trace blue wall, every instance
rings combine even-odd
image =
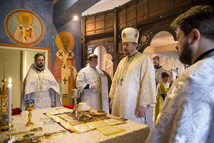
[[[72,22],[73,21],[67,23],[59,29],[57,30],[54,25],[53,22],[53,9],[52,0],[0,0],[1,11],[0,12],[0,43],[14,44],[18,44],[14,42],[7,36],[4,26],[4,21],[8,14],[13,11],[19,9],[26,9],[31,11],[38,15],[42,21],[44,26],[44,35],[41,41],[33,46],[44,47],[49,47],[51,52],[51,62],[50,60],[51,68],[51,72],[55,58],[56,53],[58,49],[55,42],[56,34],[57,36],[58,32],[65,31],[70,32],[73,36],[75,40],[75,45],[73,51],[76,57],[78,71],[80,70],[81,66],[81,52],[82,48],[81,43],[81,26],[79,22],[78,23]]]

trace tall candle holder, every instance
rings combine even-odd
[[[6,61],[4,64],[4,74],[2,82],[2,87],[0,95],[1,104],[0,117],[0,132],[3,131],[7,131],[9,129],[8,120],[8,97],[6,85],[7,81],[5,77],[5,73]]]
[[[2,88],[0,94],[1,105],[0,116],[0,132],[3,131],[7,131],[8,129],[9,133],[9,138],[4,141],[4,142],[11,143],[15,140],[14,139],[11,135],[11,128],[13,127],[12,122],[11,112],[12,110],[11,108],[12,94],[11,95],[12,90],[11,77],[9,80],[8,88],[7,90],[6,85],[7,81],[5,77],[6,61],[4,63],[4,76],[2,82]]]
[[[26,100],[27,111],[28,110],[29,111],[28,118],[28,123],[25,125],[29,127],[30,126],[34,126],[35,124],[31,121],[32,115],[31,113],[34,107],[34,99],[30,99]]]

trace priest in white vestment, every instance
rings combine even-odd
[[[119,117],[128,119],[143,124],[148,124],[152,129],[153,123],[153,109],[155,105],[156,101],[156,95],[155,97],[156,92],[155,77],[154,69],[150,59],[145,55],[137,51],[137,46],[139,34],[137,29],[130,27],[123,30],[121,35],[122,37],[122,41],[124,53],[126,56],[120,62],[115,73],[111,87],[110,93],[109,95],[111,99],[110,108],[112,108],[112,114]]]
[[[84,92],[83,96],[81,97],[83,102],[86,102],[88,106],[92,106],[95,110],[104,110],[108,112],[109,111],[108,98],[108,93],[101,95],[102,94],[101,87],[101,77],[103,77],[105,76],[104,74],[101,70],[97,69],[96,67],[98,63],[98,57],[96,54],[92,54],[88,56],[88,62],[89,64],[84,68],[80,70],[77,76],[76,87]],[[104,91],[108,92],[108,88],[107,85],[109,84],[106,84],[106,88],[103,88]],[[108,82],[107,79],[106,77],[105,77],[106,79],[105,81]],[[105,107],[102,105],[106,105]],[[106,97],[103,97],[104,96]]]
[[[147,139],[147,143],[214,143],[214,71],[214,7],[210,6],[195,6],[175,19],[171,25],[172,28],[176,29],[176,34],[178,41],[176,48],[179,53],[179,57],[182,63],[189,65],[189,66],[174,82],[166,98],[163,106],[152,131]]]
[[[32,64],[25,78],[23,83],[23,87],[21,101],[21,109],[24,110],[26,109],[26,100],[30,99],[34,99],[35,101],[34,105],[34,109],[50,108],[53,107],[62,106],[62,102],[61,100],[59,86],[52,74],[47,67],[44,66],[44,64],[45,58],[43,54],[37,53],[34,58],[35,59],[35,63]]]
[[[160,64],[160,57],[156,55],[154,55],[152,59],[153,60],[153,64],[155,71],[155,77],[156,85],[161,81],[162,81],[161,73],[162,74],[164,72],[168,72],[167,69],[163,68]]]
[[[160,57],[156,55],[154,55],[153,58],[152,58],[155,71],[155,77],[156,85],[158,85],[158,83],[162,81],[162,79],[161,75],[163,72],[167,72],[169,75],[169,82],[166,83],[167,88],[171,88],[170,87],[175,79],[176,79],[176,77],[173,71],[171,70],[169,71],[161,66],[160,63]]]

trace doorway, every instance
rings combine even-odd
[[[39,48],[29,47],[29,48],[18,46],[20,45],[11,45],[7,44],[7,46],[1,46],[1,43],[0,46],[0,80],[1,80],[5,77],[8,82],[9,77],[11,77],[12,81],[12,108],[20,108],[21,96],[22,88],[22,84],[25,77],[32,63],[34,63],[34,55],[37,53],[42,53],[47,57],[45,63],[46,66],[49,67],[48,65],[49,61],[48,62],[49,52],[51,50],[47,50],[47,48],[40,47],[40,50]],[[6,65],[5,68],[5,74],[4,71],[4,65]],[[8,84],[8,83],[9,82],[5,83]]]

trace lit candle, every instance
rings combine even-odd
[[[11,111],[12,111],[11,107],[12,103],[11,105],[12,97],[12,89],[11,78],[9,77],[8,91],[8,120],[10,124],[11,122],[11,114],[12,116]]]

